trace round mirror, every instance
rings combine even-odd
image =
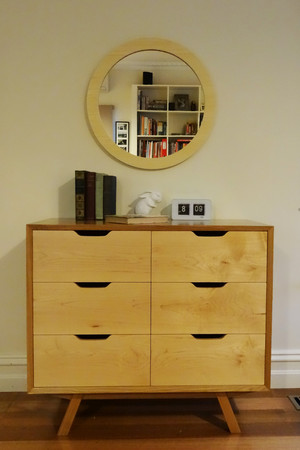
[[[172,42],[158,39],[141,39],[123,45],[104,58],[97,67],[89,83],[87,94],[87,115],[92,132],[102,147],[113,156],[124,163],[142,169],[161,169],[173,166],[182,162],[196,152],[206,139],[212,127],[214,104],[214,94],[208,74],[199,60],[186,49]]]

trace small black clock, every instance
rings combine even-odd
[[[174,199],[172,202],[172,220],[210,220],[212,217],[212,208],[211,201],[207,199]]]

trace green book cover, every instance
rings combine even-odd
[[[96,173],[95,192],[95,206],[96,220],[103,220],[104,216],[103,215],[103,185],[104,173]]]

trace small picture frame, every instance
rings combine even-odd
[[[129,122],[127,121],[116,121],[115,124],[115,141],[116,145],[122,148],[126,151],[128,152],[129,150]]]
[[[174,97],[175,106],[175,110],[184,111],[186,111],[190,109],[189,100],[189,95],[187,94],[175,94]]]

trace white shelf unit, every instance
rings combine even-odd
[[[201,124],[204,112],[204,97],[201,85],[133,85],[132,92],[132,117],[131,124],[132,136],[130,148],[130,153],[140,156],[152,157],[157,156],[166,156],[178,151],[192,139],[198,131]],[[175,109],[175,97],[176,95],[187,96],[187,105],[185,110]],[[161,155],[153,154],[156,143],[159,146],[161,142],[165,148],[165,152]],[[145,152],[145,143],[149,143],[150,149]],[[145,153],[141,154],[141,153],[143,148]]]

